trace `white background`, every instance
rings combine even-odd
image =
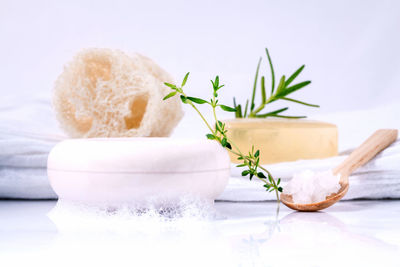
[[[179,81],[188,70],[192,74],[187,90],[190,94],[206,97],[211,93],[209,79],[218,74],[226,85],[221,100],[230,105],[234,94],[242,103],[249,97],[257,61],[264,53],[264,48],[269,47],[278,76],[288,75],[303,64],[307,66],[299,79],[312,80],[312,84],[294,95],[300,100],[320,104],[321,109],[314,109],[294,104],[287,114],[300,115],[316,115],[328,112],[370,108],[400,101],[400,52],[400,1],[194,1],[2,1],[0,3],[0,96],[15,95],[32,96],[38,94],[49,96],[55,80],[62,70],[63,65],[70,60],[76,52],[85,47],[102,47],[117,48],[127,52],[139,52],[153,59]],[[262,73],[269,77],[264,63]]]

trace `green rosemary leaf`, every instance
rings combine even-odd
[[[277,185],[279,185],[281,181],[281,179],[280,177],[277,181]]]
[[[285,87],[284,88],[285,81],[285,77],[284,74],[281,78],[276,91],[276,95],[279,95],[280,91],[281,93]]]
[[[312,82],[310,81],[304,81],[306,82],[302,82],[287,88],[286,88],[280,92],[277,92],[277,93],[276,97],[280,98],[284,97],[289,94],[294,92],[310,84]]]
[[[191,97],[187,97],[187,99],[191,100],[191,101],[196,103],[199,104],[203,104],[208,103],[207,101],[199,98]]]
[[[255,116],[258,118],[264,118],[270,116],[275,115],[287,110],[289,108],[287,107],[280,109],[267,113],[258,115]]]
[[[266,47],[266,52],[268,59],[269,64],[271,72],[271,96],[274,92],[275,82],[275,75],[273,66],[272,61],[268,50]]]
[[[249,170],[245,170],[241,173],[242,176],[246,176],[251,172]]]
[[[286,87],[300,74],[303,69],[304,69],[305,65],[303,65],[291,75],[285,83],[285,87]]]
[[[187,72],[182,82],[181,87],[184,87],[187,81],[188,77],[190,73],[189,71],[188,74]]]
[[[238,118],[242,118],[242,111],[240,103],[236,108],[236,110],[235,117]]]
[[[306,118],[306,116],[292,116],[276,115],[274,114],[269,116],[273,117],[286,118],[291,119],[295,119]]]
[[[260,152],[261,151],[257,150],[254,155],[254,157],[258,157],[260,153]]]
[[[257,85],[258,77],[260,66],[262,60],[261,56],[260,59],[259,59],[256,71],[254,82],[252,96],[251,100],[250,111],[254,111],[253,110],[255,106],[254,102],[255,98],[255,94]]]
[[[265,78],[263,75],[261,78],[261,87],[262,99],[262,103],[266,103],[266,97],[265,82]]]
[[[243,163],[244,164],[239,164],[235,166],[237,167],[243,167],[247,166],[247,165]]]
[[[179,88],[175,87],[177,86],[166,82],[164,82],[164,86],[165,85],[169,87],[174,90],[177,90]]]
[[[307,103],[297,100],[289,98],[284,97],[280,99],[285,100],[293,102],[304,105],[312,107],[320,107],[319,105],[311,104]]]
[[[233,97],[233,103],[235,110],[237,106],[235,97]]]
[[[246,103],[243,117],[246,118],[248,109],[249,100],[246,100]]]
[[[217,138],[212,134],[207,134],[206,137],[211,140],[213,140]]]
[[[230,112],[236,112],[236,109],[225,105],[218,105],[220,106],[222,110]]]
[[[267,177],[263,174],[265,173],[260,172],[256,175],[259,175],[257,176],[261,178],[265,178]]]
[[[283,192],[283,188],[282,187],[278,187],[278,191],[281,192]]]
[[[178,92],[174,91],[170,93],[163,98],[163,100],[165,100],[172,97],[176,95],[177,93]]]

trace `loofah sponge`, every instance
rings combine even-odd
[[[163,101],[163,97],[171,91],[165,86],[163,82],[172,82],[171,76],[148,58],[137,54],[130,56],[118,50],[104,49],[86,49],[76,55],[74,59],[65,67],[63,72],[58,78],[55,85],[53,97],[53,105],[56,112],[56,116],[61,126],[70,137],[78,138],[93,137],[131,137],[140,136],[159,137],[168,136],[179,121],[183,115],[181,104],[178,98],[173,98]]]

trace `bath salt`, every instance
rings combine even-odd
[[[324,201],[326,197],[334,193],[337,193],[341,187],[339,183],[340,179],[340,175],[334,175],[331,170],[322,172],[315,172],[310,170],[306,170],[299,173],[294,174],[293,177],[286,186],[283,191],[286,194],[292,195],[293,203],[305,204],[319,202]]]

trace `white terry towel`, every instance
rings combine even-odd
[[[0,108],[0,198],[48,199],[57,197],[51,188],[47,176],[47,160],[48,154],[52,147],[58,142],[66,138],[58,128],[53,113],[50,102],[44,98],[34,99],[17,99],[9,97],[1,99]]]
[[[50,103],[46,98],[30,99],[9,99],[1,98],[0,103],[0,198],[21,198],[44,199],[56,197],[49,184],[46,171],[47,157],[50,150],[58,142],[66,138],[58,127]],[[364,197],[369,198],[400,198],[400,146],[398,142],[385,151],[376,159],[355,173],[350,179],[351,184],[347,199]],[[400,128],[400,105],[387,106],[373,110],[350,112],[322,116],[316,119],[332,122],[338,124],[340,136],[339,143],[342,150],[359,144],[377,128]],[[252,201],[274,199],[273,195],[265,192],[260,182],[254,180],[250,182],[246,178],[236,177],[241,174],[238,168],[232,167],[232,175],[228,187],[219,199],[237,201]],[[321,160],[311,160],[283,163],[266,166],[275,176],[283,178],[283,182],[287,181],[292,173],[305,169],[325,170],[334,166],[343,159],[343,156]],[[371,119],[365,121],[366,116]]]
[[[373,160],[358,169],[349,179],[350,186],[349,190],[344,199],[351,199],[366,198],[371,199],[394,198],[400,198],[400,141],[399,139],[385,150],[377,155]],[[232,165],[231,172],[232,176],[227,187],[223,193],[218,199],[229,201],[254,201],[271,200],[275,199],[275,194],[266,192],[261,181],[256,178],[251,181],[246,177],[241,177],[241,172],[244,168],[238,168]],[[316,171],[322,171],[334,168],[350,154],[351,149],[342,155],[330,158],[317,160],[304,160],[267,165],[263,166],[271,172],[274,177],[282,179],[282,188],[290,180],[293,174],[308,169]]]

